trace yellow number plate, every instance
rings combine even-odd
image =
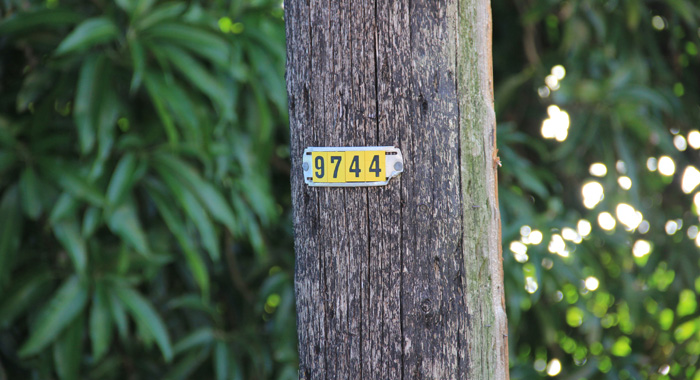
[[[403,172],[403,158],[399,149],[392,147],[308,147],[303,154],[302,166],[305,182],[311,186],[347,187],[376,186],[386,185],[390,179]]]

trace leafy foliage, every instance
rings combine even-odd
[[[289,194],[276,192],[278,182],[287,184],[286,103],[283,78],[284,60],[282,9],[278,1],[203,2],[139,0],[97,1],[5,1],[0,16],[0,378],[120,379],[125,378],[188,378],[247,379],[296,377],[296,344],[290,271],[293,265],[288,218]]]
[[[588,0],[560,2],[534,0],[529,2],[494,1],[494,64],[500,152],[503,163],[500,194],[502,210],[507,303],[510,326],[512,378],[534,379],[556,374],[565,379],[700,379],[700,314],[695,303],[700,289],[697,235],[699,197],[683,192],[685,168],[697,164],[698,152],[690,143],[698,124],[698,7],[690,1],[653,2],[636,0],[597,2]],[[586,183],[597,183],[602,192],[589,200],[584,199],[596,185],[583,190]],[[542,121],[562,116],[566,121],[545,125]],[[548,128],[567,126],[557,137]],[[616,219],[616,228],[602,228]],[[669,172],[669,162],[674,164],[676,172]]]

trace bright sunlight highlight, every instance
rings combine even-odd
[[[592,229],[591,223],[588,220],[582,219],[578,221],[577,226],[577,230],[579,234],[583,237],[587,236],[591,233]]]
[[[567,227],[566,227],[562,229],[562,235],[563,239],[571,241],[577,244],[579,244],[582,242],[582,238],[580,234],[575,230],[571,228]]]
[[[603,199],[604,195],[604,191],[602,186],[599,182],[592,181],[583,185],[582,189],[583,203],[586,208],[592,209]]]
[[[687,194],[691,193],[700,183],[700,171],[693,166],[688,166],[685,170],[682,177],[681,187],[683,192]]]
[[[561,235],[553,234],[551,238],[548,248],[549,252],[557,254],[562,257],[569,257],[569,252],[566,248],[566,244],[563,239]]]
[[[547,374],[552,377],[553,377],[559,374],[561,370],[561,362],[557,359],[552,359],[547,366]]]
[[[570,119],[568,113],[562,110],[556,105],[550,105],[547,110],[549,117],[542,122],[541,133],[544,138],[549,139],[553,138],[560,142],[566,140],[568,133],[568,129],[570,125]]]
[[[648,241],[644,240],[637,240],[634,244],[632,248],[632,252],[635,257],[639,258],[643,257],[647,255],[651,252],[651,245]]]
[[[586,288],[590,291],[595,291],[599,286],[599,281],[596,277],[590,276],[588,277],[587,277],[584,283]]]
[[[618,178],[618,183],[622,189],[623,188],[625,190],[629,190],[632,186],[632,182],[630,178],[626,176],[623,176]]]
[[[608,212],[603,212],[599,214],[597,219],[599,226],[603,229],[607,231],[613,230],[615,228],[616,222],[612,215]]]
[[[694,149],[700,149],[700,131],[696,130],[693,130],[688,133],[687,141],[689,146]]]
[[[528,255],[526,254],[527,250],[527,246],[523,243],[518,241],[513,241],[510,245],[510,250],[513,252],[515,260],[519,262],[519,263],[523,263],[527,261],[528,259]]]
[[[590,174],[597,177],[602,177],[606,175],[607,173],[607,167],[602,163],[594,163],[590,166],[589,170]]]
[[[551,74],[553,75],[560,81],[565,77],[566,73],[566,72],[565,68],[561,65],[555,65],[551,70]]]
[[[537,245],[541,243],[543,239],[543,235],[539,230],[535,230],[530,233],[528,237],[529,237],[530,244]]]
[[[658,169],[661,174],[665,176],[672,176],[675,172],[675,165],[674,161],[669,157],[667,156],[663,156],[659,158],[658,163]]]
[[[620,203],[616,208],[616,214],[617,218],[628,230],[632,230],[636,229],[643,220],[643,216],[640,212],[635,210],[630,204]]]

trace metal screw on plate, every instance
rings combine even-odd
[[[401,171],[403,170],[403,166],[402,162],[398,161],[394,163],[394,169],[397,171]]]
[[[303,170],[306,171],[309,169],[309,164],[306,162],[305,161],[302,165]]]

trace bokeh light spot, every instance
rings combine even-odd
[[[633,255],[636,257],[643,257],[647,255],[651,252],[651,245],[648,241],[644,240],[637,240],[634,244],[632,248]]]
[[[614,229],[616,224],[616,222],[612,215],[608,212],[601,212],[598,216],[597,220],[600,227],[606,231],[610,231]]]
[[[594,291],[598,289],[599,285],[599,281],[596,277],[590,276],[588,277],[587,277],[584,283],[585,283],[585,287],[590,291]]]
[[[689,146],[694,149],[700,149],[700,131],[696,130],[693,130],[688,133],[687,141]]]
[[[604,197],[604,191],[602,186],[600,183],[593,181],[585,183],[582,187],[582,191],[583,201],[584,206],[589,209],[593,209]]]
[[[551,360],[547,366],[547,374],[552,377],[557,376],[561,371],[561,362],[557,359],[556,358]]]
[[[591,232],[592,228],[591,224],[588,220],[582,219],[578,221],[577,226],[577,230],[579,234],[583,237],[584,237],[588,236]]]
[[[693,166],[688,166],[685,170],[682,177],[681,186],[683,192],[687,194],[691,193],[700,183],[700,171]]]
[[[673,139],[673,143],[677,150],[681,151],[685,151],[687,148],[687,143],[686,138],[680,135],[676,135]]]
[[[598,177],[602,177],[606,175],[607,173],[607,167],[602,163],[592,163],[589,169],[589,173],[594,176]]]
[[[672,176],[675,172],[675,165],[674,161],[669,157],[667,156],[663,156],[659,158],[658,163],[658,169],[661,174],[665,176]]]
[[[629,190],[632,186],[632,182],[630,178],[631,177],[624,176],[622,176],[618,178],[618,183],[622,189],[627,190]]]

